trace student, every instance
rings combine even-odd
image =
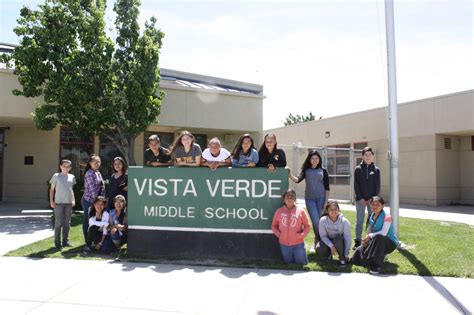
[[[85,241],[87,241],[87,235],[89,220],[88,210],[95,199],[99,196],[105,196],[105,186],[104,181],[101,174],[99,170],[101,164],[101,160],[98,155],[92,154],[89,159],[87,163],[86,170],[84,177],[84,193],[81,202],[82,208],[84,212],[83,227],[83,232]]]
[[[339,205],[337,201],[328,201],[325,211],[319,222],[319,230],[321,241],[318,242],[316,249],[317,254],[323,257],[327,257],[331,261],[333,256],[337,255],[341,265],[345,265],[349,260],[349,253],[351,246],[351,238],[350,223],[340,211]]]
[[[70,220],[71,222],[72,209],[75,205],[75,198],[73,190],[73,187],[76,183],[75,176],[69,173],[72,164],[70,160],[61,160],[60,167],[61,172],[60,172],[53,175],[50,181],[50,190],[49,194],[50,202],[50,206],[54,209],[55,223],[55,246],[57,250],[61,249],[61,245],[64,247],[70,247],[72,246],[69,240]],[[60,239],[61,232],[62,227],[62,244]]]
[[[328,200],[330,187],[329,186],[329,178],[327,170],[322,167],[322,159],[320,153],[315,150],[311,150],[308,154],[301,168],[301,172],[297,178],[291,174],[291,170],[288,169],[289,178],[294,182],[299,183],[304,179],[306,180],[305,195],[305,203],[312,222],[315,238],[315,242],[311,248],[309,253],[314,253],[315,251],[316,245],[320,238],[319,235],[319,221],[327,200]]]
[[[109,190],[107,196],[108,203],[107,205],[107,209],[112,209],[114,206],[114,197],[120,194],[126,197],[128,188],[127,185],[127,176],[128,178],[127,169],[127,165],[125,161],[122,157],[115,157],[113,163],[113,173],[111,176],[109,183]]]
[[[144,157],[145,162],[145,166],[160,167],[165,166],[169,166],[172,164],[171,161],[170,151],[162,147],[159,137],[156,135],[151,135],[148,139],[148,149],[146,149]]]
[[[272,231],[279,241],[281,253],[285,263],[307,264],[308,261],[304,245],[304,240],[309,231],[309,223],[304,209],[298,208],[296,205],[296,191],[289,189],[283,193],[284,206],[276,210],[272,223]]]
[[[354,249],[361,245],[361,238],[365,214],[366,207],[369,216],[371,211],[370,206],[370,199],[374,196],[380,195],[380,169],[374,165],[374,154],[372,148],[366,146],[362,151],[362,155],[363,161],[355,168],[354,175],[354,185],[356,204],[356,234],[354,242]]]
[[[259,158],[258,153],[255,148],[253,139],[250,134],[243,134],[239,139],[234,148],[232,152],[232,167],[255,167],[258,162]]]
[[[189,131],[183,130],[180,134],[176,139],[173,144],[171,152],[171,156],[173,157],[175,166],[187,166],[196,167],[200,166],[201,160],[202,151],[199,145],[195,143],[195,139],[193,135]]]
[[[259,160],[257,166],[258,167],[267,167],[270,172],[275,171],[277,167],[283,167],[283,168],[287,165],[285,152],[281,149],[277,148],[276,134],[270,133],[265,135],[264,142],[261,146],[258,152],[259,156]]]
[[[369,219],[366,237],[362,240],[362,244],[356,248],[352,258],[353,263],[357,265],[368,266],[370,274],[379,274],[383,265],[385,255],[389,254],[395,250],[399,243],[394,231],[392,223],[392,217],[383,210],[384,202],[383,198],[379,196],[373,196],[370,202],[371,212]]]
[[[101,196],[97,196],[94,200],[90,208],[89,214],[88,225],[88,229],[86,241],[86,245],[84,248],[84,254],[88,254],[92,250],[100,251],[103,245],[103,243],[108,232],[109,220],[109,213],[105,211],[106,201],[105,197]]]
[[[114,208],[110,211],[109,228],[110,231],[107,237],[104,245],[103,252],[109,252],[118,250],[121,246],[127,242],[127,236],[128,224],[126,208],[126,201],[125,197],[121,195],[117,195],[114,199]]]
[[[220,140],[216,137],[210,140],[207,148],[203,151],[201,161],[201,166],[206,166],[213,170],[217,169],[219,167],[231,166],[232,163],[230,153],[227,149],[221,147]]]

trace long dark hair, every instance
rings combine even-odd
[[[315,155],[319,157],[319,162],[316,168],[322,168],[322,158],[320,154],[317,150],[311,150],[308,154],[305,160],[302,165],[301,170],[304,171],[310,168],[311,168],[311,161],[310,161],[312,157],[313,156]]]
[[[101,160],[100,156],[96,155],[97,154],[91,154],[89,158],[86,165],[85,172],[86,172],[90,169],[91,169],[90,163],[94,160],[98,159],[99,161]]]
[[[105,210],[106,212],[105,207],[107,205],[107,201],[105,197],[101,196],[97,196],[94,200],[90,207],[89,216],[89,218],[95,217],[97,212],[94,205],[95,203],[100,201],[101,202],[104,204],[104,208],[102,212],[102,214]],[[84,211],[86,211],[85,209]]]
[[[277,149],[277,142],[276,135],[273,133],[269,133],[264,136],[264,140],[258,152],[260,157],[261,156],[264,155],[269,154],[269,152],[265,144],[265,140],[269,137],[271,137],[275,139],[275,146],[273,151],[274,153]]]
[[[121,162],[122,164],[122,172],[123,174],[127,174],[128,166],[124,159],[122,157],[118,156],[119,157],[115,157],[113,161],[114,163],[117,160]],[[112,165],[113,173],[117,173],[116,172],[115,168],[112,162]]]
[[[242,153],[242,144],[245,138],[246,140],[246,138],[250,139],[251,143],[251,147],[250,147],[248,152],[244,155],[250,155],[252,149],[256,149],[254,145],[254,141],[251,135],[247,133],[245,134],[244,134],[240,137],[231,153],[234,158],[238,159]]]
[[[176,151],[178,147],[183,147],[183,145],[181,141],[182,137],[187,135],[188,136],[191,138],[191,146],[190,144],[191,150],[195,142],[195,138],[193,134],[190,132],[186,130],[183,130],[173,143],[171,150],[171,155],[174,156],[175,152]]]

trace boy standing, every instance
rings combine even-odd
[[[61,172],[53,175],[50,181],[50,206],[54,209],[55,221],[55,245],[56,249],[61,250],[61,245],[64,247],[68,247],[72,246],[69,241],[69,236],[70,222],[72,213],[72,209],[75,205],[75,199],[73,189],[73,187],[76,183],[75,176],[69,173],[72,164],[70,160],[62,160],[60,165]],[[62,244],[60,237],[62,227]]]
[[[378,196],[380,192],[380,169],[373,164],[374,154],[371,147],[365,147],[362,151],[362,155],[363,161],[355,168],[354,175],[354,186],[356,201],[356,236],[354,244],[354,249],[361,245],[361,241],[362,231],[365,214],[365,208],[370,216],[370,199],[374,196]]]

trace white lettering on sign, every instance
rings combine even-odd
[[[204,216],[208,219],[235,219],[244,220],[248,219],[255,220],[268,220],[268,216],[266,218],[261,207],[260,209],[254,208],[249,209],[241,208],[222,208],[224,207],[215,208],[207,207],[204,211]]]
[[[186,208],[170,206],[169,207],[163,206],[153,206],[149,207],[144,205],[144,216],[166,217],[171,218],[195,218],[195,207],[186,207]]]
[[[257,198],[281,198],[280,193],[282,180],[270,180],[266,181],[258,179],[249,180],[241,179],[221,179],[214,181],[206,179],[206,186],[211,197],[219,196],[223,198],[234,198],[238,197]],[[165,196],[171,193],[173,197],[191,195],[198,198],[197,190],[194,182],[191,178],[186,180],[180,179],[143,179],[140,181],[135,178],[134,183],[138,195],[141,196],[147,193],[150,196]]]
[[[238,179],[240,180],[229,179],[219,180],[212,182],[207,178],[206,184],[211,197],[215,197],[220,192],[220,196],[224,198],[246,197],[255,198],[261,198],[265,197],[274,198],[281,198],[281,196],[277,193],[280,189],[282,181],[280,180],[269,180],[268,182],[258,179],[250,180]]]

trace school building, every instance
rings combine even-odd
[[[79,137],[65,126],[58,127],[51,131],[40,131],[35,126],[30,114],[41,100],[16,96],[10,91],[22,88],[12,70],[0,68],[0,201],[46,203],[47,199],[47,183],[54,172],[58,171],[59,160],[66,158],[72,160],[76,178],[82,178],[88,156],[94,152],[102,157],[101,171],[106,179],[111,174],[111,161],[119,152],[107,141],[98,137]],[[163,101],[158,125],[151,125],[146,132],[139,135],[136,140],[135,151],[135,160],[138,165],[143,165],[143,154],[146,147],[146,139],[152,134],[157,134],[160,138],[163,146],[169,146],[181,130],[188,130],[194,134],[197,142],[203,148],[207,147],[207,141],[214,137],[218,137],[226,148],[231,150],[241,134],[249,132],[257,139],[261,138],[263,107],[263,86],[255,84],[202,75],[166,69],[161,69],[160,89],[167,93]],[[0,44],[1,52],[7,52],[13,49],[12,45]]]
[[[453,204],[474,205],[474,90],[460,92],[399,104],[399,182],[400,204],[422,204],[435,206]],[[376,164],[380,167],[382,176],[381,195],[388,200],[390,196],[390,165],[386,155],[389,149],[388,140],[388,108],[384,107],[263,131],[275,133],[279,144],[287,153],[288,165],[294,168],[293,173],[299,174],[301,165],[309,150],[318,147],[324,154],[323,159],[330,175],[331,190],[330,197],[334,198],[349,199],[352,181],[350,176],[355,165],[360,162],[360,151],[353,153],[350,149],[361,149],[368,145],[376,150]],[[297,185],[300,198],[304,195],[304,182]],[[313,112],[318,116],[316,108]]]

